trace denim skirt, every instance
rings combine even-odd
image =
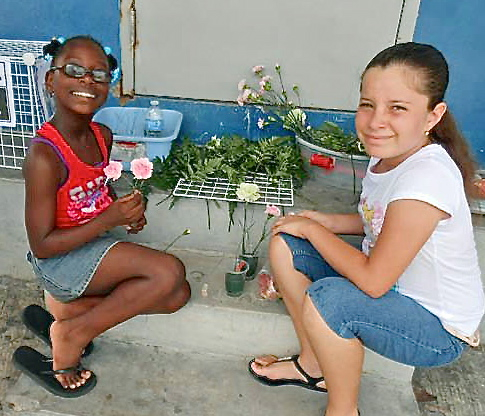
[[[326,323],[336,334],[343,338],[357,338],[368,348],[392,360],[413,366],[430,367],[446,365],[459,358],[468,345],[445,330],[439,318],[411,298],[391,290],[378,299],[369,296],[333,269],[307,240],[285,234],[280,234],[292,252],[294,268],[309,278],[312,283],[306,292]]]
[[[105,233],[91,241],[69,252],[50,258],[36,258],[30,250],[27,254],[27,259],[32,265],[34,272],[43,288],[54,298],[59,301],[64,303],[72,301],[82,296],[89,284],[102,260],[111,247],[120,242],[109,233]]]

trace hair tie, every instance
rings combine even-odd
[[[110,55],[112,51],[110,47],[109,46],[105,46],[104,49],[104,51],[106,55]]]
[[[117,83],[120,78],[121,74],[120,68],[118,67],[112,71],[111,74],[111,85],[113,85]]]
[[[54,37],[53,40],[57,40],[59,43],[64,44],[66,40],[65,37],[61,36],[57,37]]]

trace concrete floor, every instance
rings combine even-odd
[[[92,400],[76,400],[71,404],[66,401],[58,408],[47,406],[41,414],[51,416],[61,414],[91,415],[96,414],[111,415],[152,414],[170,415],[174,414],[197,415],[282,414],[322,414],[326,402],[320,395],[294,388],[284,388],[284,395],[277,389],[264,389],[247,377],[244,360],[236,361],[221,357],[181,356],[176,352],[150,347],[131,346],[103,338],[99,355],[90,359],[104,381],[99,385],[100,397],[93,401],[93,407],[89,407]],[[33,416],[45,397],[45,393],[26,378],[19,379],[19,372],[12,367],[10,361],[11,354],[18,345],[26,344],[42,350],[43,346],[26,331],[19,319],[21,309],[31,303],[42,303],[42,295],[34,281],[25,275],[17,276],[15,271],[22,271],[23,256],[18,256],[19,267],[13,265],[10,250],[18,245],[25,245],[25,241],[11,241],[11,232],[21,226],[22,214],[18,211],[13,222],[4,216],[1,224],[5,233],[1,240],[0,271],[0,414],[14,412],[18,415]],[[416,370],[413,381],[421,416],[481,416],[485,414],[485,347],[468,350],[459,361],[442,369]],[[366,398],[362,415],[382,415],[407,414],[399,410],[399,390],[373,381],[367,383],[363,394]],[[324,207],[331,212],[345,208],[352,211],[352,199],[348,193],[330,192],[307,188],[308,192],[299,196],[298,203],[309,208]],[[482,270],[485,270],[485,215],[473,215]],[[0,188],[7,197],[0,203],[1,210],[4,214],[12,211],[10,195],[17,194],[16,189],[9,194],[10,184]],[[133,371],[135,357],[142,358]],[[133,391],[140,391],[136,398],[131,397]],[[222,383],[220,368],[225,368]],[[130,375],[127,381],[122,377],[126,374]],[[3,265],[9,266],[6,274]]]

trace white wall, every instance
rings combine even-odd
[[[121,40],[123,59],[124,91],[139,94],[228,101],[234,101],[237,96],[237,83],[241,78],[251,79],[251,66],[258,64],[273,67],[275,63],[281,64],[288,86],[299,83],[304,106],[334,109],[351,110],[355,108],[360,74],[368,60],[380,50],[399,41],[411,40],[420,0],[203,0],[122,0]]]

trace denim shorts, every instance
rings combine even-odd
[[[82,296],[95,273],[101,261],[111,247],[115,245],[119,240],[115,239],[110,233],[107,233],[71,251],[61,255],[44,259],[36,258],[30,250],[27,254],[27,259],[32,265],[34,272],[43,288],[53,297],[58,301],[66,303],[74,300]]]
[[[313,282],[306,291],[322,317],[331,329],[342,338],[358,338],[368,348],[385,357],[404,364],[421,367],[432,367],[446,365],[459,358],[468,345],[445,330],[438,318],[411,298],[391,290],[378,299],[370,297],[333,269],[307,240],[284,234],[280,234],[293,254],[293,264],[296,270],[304,274]]]

